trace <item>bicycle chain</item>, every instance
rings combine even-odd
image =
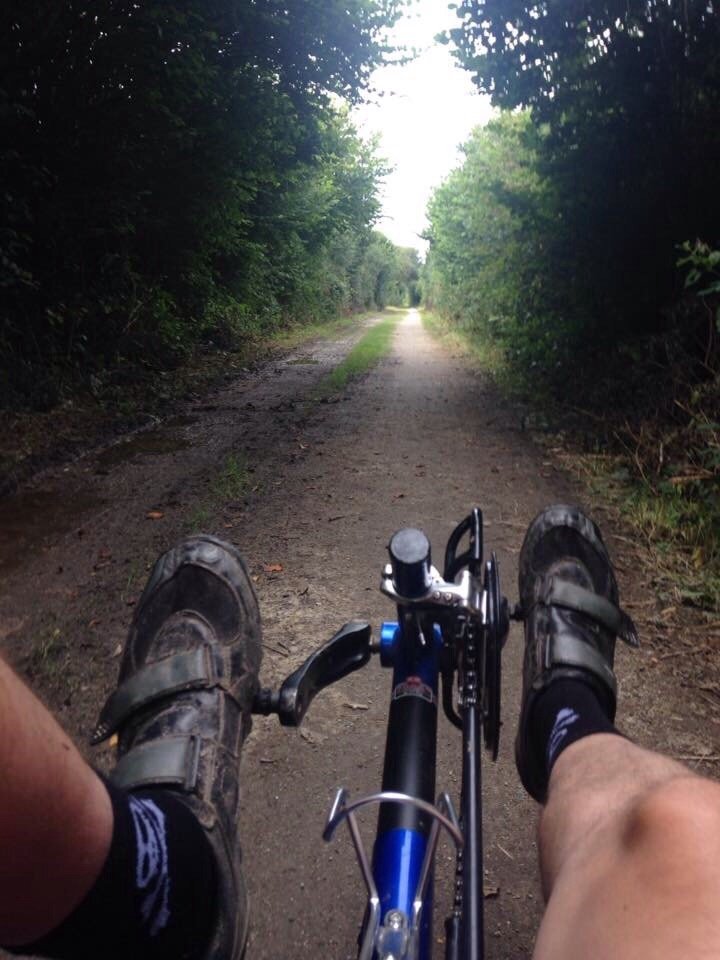
[[[460,705],[464,708],[472,708],[478,706],[478,686],[477,647],[475,630],[466,618],[457,623],[456,648],[462,651],[462,681],[459,693]],[[462,916],[464,889],[464,876],[463,872],[464,860],[462,849],[458,849],[456,855],[456,862],[452,916],[460,920]]]

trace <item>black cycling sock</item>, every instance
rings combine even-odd
[[[620,734],[609,719],[597,695],[589,684],[575,678],[557,678],[542,692],[533,706],[530,718],[532,747],[543,757],[548,782],[554,764],[562,752],[573,743],[586,736],[598,733]]]
[[[130,793],[106,784],[112,802],[114,818],[113,836],[107,859],[97,880],[81,904],[54,930],[32,944],[10,948],[11,952],[75,960],[128,960],[194,960],[203,956],[211,934],[215,916],[216,870],[213,853],[208,840],[193,813],[179,800],[166,790],[152,790]]]

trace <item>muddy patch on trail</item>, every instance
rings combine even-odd
[[[82,513],[102,505],[104,500],[94,492],[82,493],[74,489],[71,495],[63,488],[30,490],[20,493],[9,499],[0,500],[0,576],[5,576],[24,563],[29,555],[39,552],[54,538],[66,533],[77,526],[78,518]]]
[[[317,365],[320,361],[314,357],[308,356],[301,356],[286,361],[286,365],[290,366],[297,365]]]
[[[129,440],[125,440],[104,450],[96,459],[98,472],[106,471],[137,456],[149,456],[165,454],[184,449],[192,444],[189,440],[174,433],[169,429],[159,429],[141,433]],[[174,419],[182,421],[180,425],[194,423],[197,418],[187,417]]]

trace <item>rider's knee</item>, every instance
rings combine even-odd
[[[720,852],[720,785],[696,776],[689,775],[678,777],[651,788],[635,801],[628,813],[622,839],[626,853],[642,855],[652,862],[667,864],[677,858],[686,863],[694,861],[695,869],[702,860],[717,865]]]

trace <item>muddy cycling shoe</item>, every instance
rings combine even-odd
[[[135,610],[121,664],[119,684],[103,708],[93,738],[94,744],[118,732],[118,762],[109,779],[116,785],[128,789],[167,788],[192,810],[208,837],[216,858],[218,885],[218,914],[213,937],[204,956],[209,960],[240,960],[247,933],[247,899],[238,840],[239,778],[240,751],[251,724],[250,710],[257,687],[261,655],[261,634],[257,600],[242,557],[234,547],[214,537],[193,536],[159,558]]]
[[[520,602],[525,622],[525,650],[521,712],[515,750],[517,768],[526,790],[539,802],[545,802],[547,790],[547,773],[543,755],[531,745],[531,729],[533,708],[540,694],[558,678],[580,679],[591,687],[610,721],[615,718],[617,686],[613,670],[615,643],[618,636],[633,647],[638,645],[637,633],[630,617],[619,608],[617,582],[598,527],[576,506],[556,505],[545,509],[530,523],[521,551],[519,565]]]

